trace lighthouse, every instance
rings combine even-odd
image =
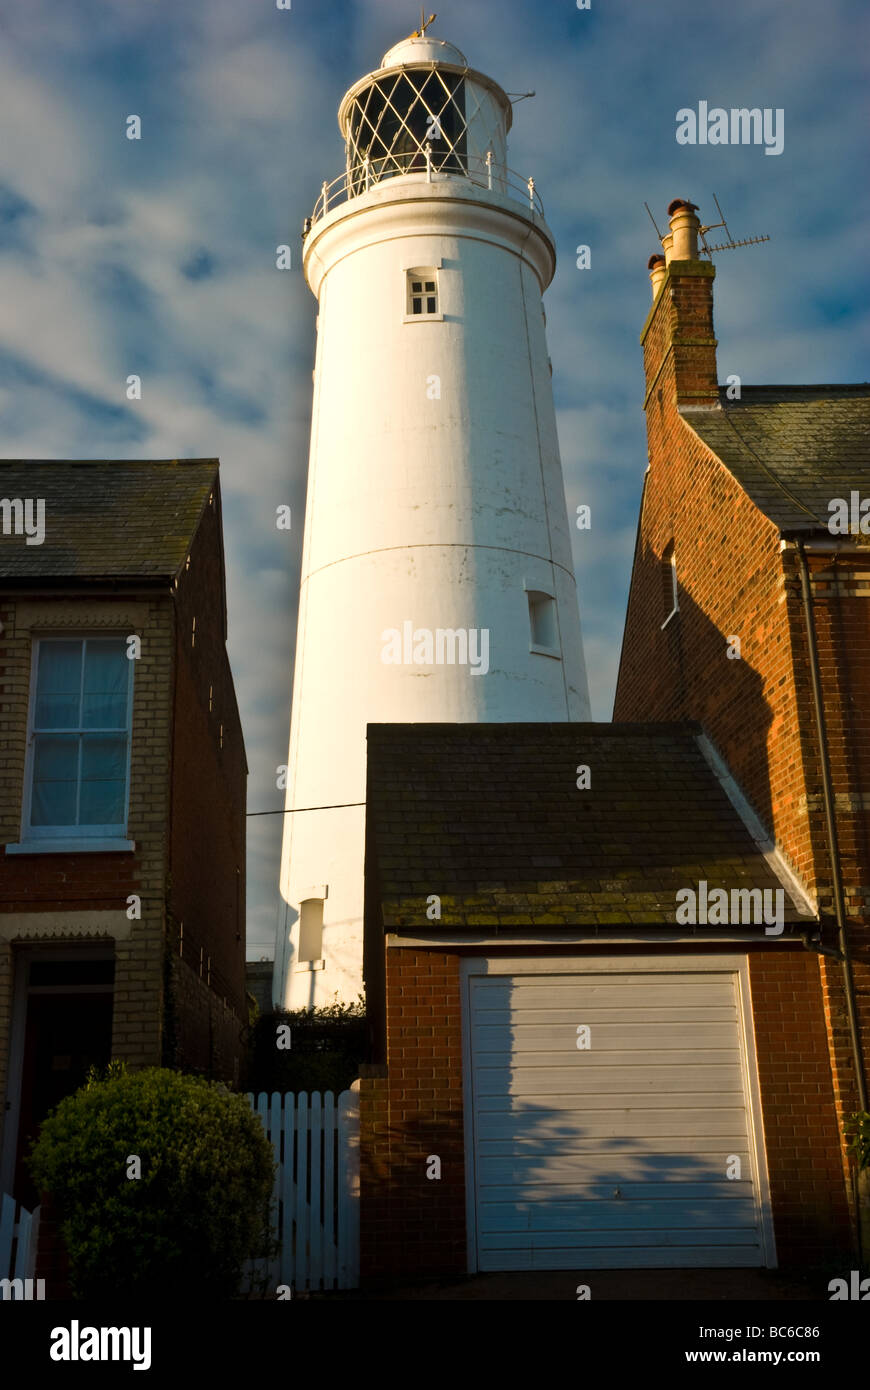
[[[354,1000],[362,990],[366,752],[366,726],[371,723],[567,721],[589,719],[589,701],[541,298],[555,271],[555,246],[534,181],[508,169],[507,140],[513,110],[505,92],[452,45],[422,32],[402,41],[344,95],[337,115],[346,150],[345,171],[324,186],[304,230],[303,271],[318,304],[311,435],[281,867],[274,992],[277,1004],[294,1009]]]

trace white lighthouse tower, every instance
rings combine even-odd
[[[304,274],[319,306],[310,453],[283,841],[274,989],[276,1001],[289,1009],[355,999],[362,988],[366,725],[387,722],[571,721],[589,718],[587,686],[541,298],[555,271],[555,248],[534,183],[508,171],[505,144],[513,110],[504,91],[449,44],[422,33],[402,41],[344,95],[338,116],[346,147],[346,173],[323,188],[304,235]]]

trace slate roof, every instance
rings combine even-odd
[[[173,578],[183,565],[210,494],[217,484],[219,464],[216,459],[144,461],[117,460],[0,460],[0,498],[45,498],[45,539],[41,545],[27,545],[24,536],[0,534],[0,580],[25,582],[31,580]]]
[[[829,502],[834,497],[849,499],[850,490],[858,489],[864,497],[870,495],[870,384],[797,386],[743,386],[740,401],[728,401],[723,386],[718,407],[682,406],[680,414],[741,484],[756,505],[784,532],[822,529],[828,534]]]
[[[700,749],[698,724],[517,723],[368,725],[367,878],[382,909],[384,929],[419,934],[463,930],[485,936],[519,928],[602,927],[676,923],[676,891],[706,880],[710,888],[781,887]],[[575,771],[581,763],[591,768],[591,789],[577,790]],[[441,921],[426,920],[427,897],[441,897]],[[814,920],[800,913],[785,893],[785,922]]]

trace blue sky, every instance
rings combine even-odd
[[[298,269],[299,231],[321,187],[344,168],[335,110],[344,91],[418,23],[418,6],[392,1],[293,0],[288,12],[268,0],[6,0],[0,20],[0,403],[4,457],[220,457],[229,591],[229,648],[249,752],[249,810],[279,808],[274,770],[286,757],[302,529],[276,531],[275,507],[287,502],[302,523],[316,305]],[[592,505],[593,530],[575,535],[575,555],[594,717],[609,720],[646,454],[640,331],[651,300],[645,262],[658,247],[643,201],[664,230],[669,200],[688,196],[711,223],[716,192],[736,238],[767,233],[769,244],[716,256],[715,311],[720,381],[737,372],[746,384],[867,380],[869,14],[863,0],[739,0],[715,5],[689,0],[594,0],[588,12],[569,0],[447,0],[433,28],[511,93],[537,92],[516,106],[508,163],[536,180],[559,251],[559,268],[545,302],[569,513],[582,501]],[[767,157],[760,146],[678,146],[676,111],[708,104],[784,109],[784,153]],[[281,816],[249,821],[249,957],[272,954]],[[294,269],[277,271],[274,248],[285,241],[294,249]],[[126,401],[126,377],[142,376],[142,401]],[[129,114],[142,117],[142,140],[125,139]],[[591,269],[577,270],[574,247],[591,246]]]

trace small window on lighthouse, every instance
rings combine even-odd
[[[308,963],[320,960],[322,956],[324,900],[319,898],[309,898],[300,903],[299,963]]]
[[[407,316],[412,317],[439,317],[437,275],[435,269],[427,268],[409,270],[407,274]]]
[[[530,630],[530,649],[536,653],[559,656],[559,646],[556,616],[556,607],[554,597],[542,591],[528,590],[527,595],[529,608]]]

